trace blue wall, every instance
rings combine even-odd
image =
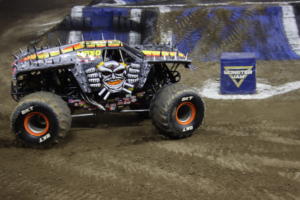
[[[83,30],[83,35],[86,40],[98,40],[102,39],[102,35],[103,33],[104,39],[114,39],[115,37],[119,40],[126,42],[128,41],[128,31],[115,30],[114,25],[114,16],[115,18],[122,17],[127,17],[129,14],[130,9],[126,8],[101,8],[91,7],[87,7],[83,9],[83,16],[91,19],[89,26],[88,24],[89,30],[87,31]]]
[[[230,23],[228,24],[224,23],[220,36],[213,46],[214,48],[218,48],[218,46],[222,41],[227,39],[233,35],[233,28],[235,24],[242,19],[248,23],[240,23],[240,28],[244,30],[245,38],[240,44],[239,51],[246,52],[254,52],[259,60],[277,60],[298,59],[300,58],[291,48],[285,35],[282,20],[282,9],[278,6],[271,6],[263,8],[259,10],[251,10],[251,14],[246,14],[250,10],[246,7],[237,7],[229,6],[227,7],[218,7],[210,8],[207,16],[209,25],[211,25],[209,20],[216,18],[216,12],[220,9],[229,11],[230,15]],[[116,38],[124,42],[128,42],[128,30],[126,31],[114,30],[113,23],[113,16],[120,16],[127,17],[130,13],[128,8],[94,8],[88,7],[84,9],[84,17],[91,17],[91,24],[92,30],[84,31],[84,39],[101,39],[101,33],[104,34],[105,39],[113,39],[116,34]],[[202,35],[205,31],[205,25],[200,27],[191,28],[179,39],[175,33],[173,36],[173,42],[183,53],[191,53],[202,39]],[[198,11],[201,7],[183,9],[181,16],[176,17],[179,20]],[[208,52],[203,60],[208,61],[218,60],[220,56],[212,50]],[[137,0],[127,0],[127,2],[134,2]]]

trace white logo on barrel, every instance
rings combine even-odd
[[[228,67],[224,67],[224,75],[228,75],[237,87],[239,88],[247,77],[249,76],[247,75],[252,75],[253,73],[252,68],[254,67],[252,66],[226,66]]]

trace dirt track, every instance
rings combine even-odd
[[[25,199],[93,199],[97,197],[101,199],[300,199],[300,160],[299,115],[299,91],[269,100],[248,102],[236,101],[225,102],[206,100],[208,110],[205,125],[190,139],[175,141],[169,141],[159,137],[148,119],[143,121],[135,115],[110,115],[100,116],[98,120],[88,119],[75,122],[69,137],[66,142],[52,149],[44,150],[36,150],[17,148],[11,144],[12,139],[6,136],[10,134],[6,131],[0,135],[0,159],[1,199],[15,199],[21,196]]]
[[[18,21],[13,24],[6,26],[6,30],[1,32],[1,49],[7,48],[5,52],[1,50],[0,57],[1,72],[0,85],[1,100],[0,112],[0,199],[165,199],[260,199],[264,200],[293,199],[300,199],[300,90],[265,100],[233,101],[226,101],[205,99],[207,110],[205,124],[193,137],[183,140],[171,141],[160,137],[152,126],[150,120],[142,120],[135,114],[120,115],[116,114],[98,116],[96,119],[90,118],[75,120],[69,136],[65,142],[51,149],[43,150],[37,150],[18,148],[13,143],[13,138],[8,127],[8,117],[14,104],[9,95],[9,83],[10,75],[9,64],[12,60],[7,59],[10,53],[25,45],[28,41],[35,37],[37,30],[47,31],[47,27],[40,28],[34,24],[57,21],[58,14],[63,15],[66,10],[62,9],[54,13],[49,11],[45,18],[27,18],[26,24],[31,25],[30,29],[23,28],[25,21]],[[258,78],[267,80],[273,85],[279,85],[287,82],[300,80],[300,61],[292,61],[280,62],[258,62]],[[218,63],[196,63],[201,68],[196,72],[185,72],[184,82],[189,85],[201,86],[205,80],[218,78]]]

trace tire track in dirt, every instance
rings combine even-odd
[[[260,199],[254,194],[258,194],[264,198],[261,199],[265,200],[268,199],[266,194],[261,193],[254,188],[249,187],[248,185],[241,180],[234,184],[231,181],[231,186],[227,185],[227,181],[222,180],[223,178],[227,180],[230,176],[234,180],[236,175],[240,175],[245,173],[234,173],[229,170],[218,170],[214,167],[216,174],[210,174],[211,165],[203,162],[205,160],[197,161],[188,157],[187,156],[186,160],[181,160],[181,158],[175,155],[171,152],[172,156],[176,161],[165,160],[165,165],[160,162],[156,163],[150,160],[155,160],[156,156],[149,157],[150,155],[146,151],[141,154],[137,153],[133,153],[133,155],[123,154],[122,153],[117,156],[109,155],[105,160],[113,164],[118,165],[124,169],[129,173],[138,173],[139,171],[143,174],[148,174],[152,176],[158,177],[163,177],[167,179],[171,182],[178,182],[178,184],[186,183],[192,187],[196,183],[200,184],[201,188],[203,185],[211,191],[210,195],[214,195],[214,199],[219,199],[233,198],[233,196],[236,196],[235,192],[242,194],[249,197],[249,199]],[[151,152],[155,151],[161,155],[171,154],[167,151],[161,151],[152,144],[148,145],[144,144],[142,149],[142,146],[133,146],[138,151],[144,149]],[[195,166],[187,165],[181,165],[180,162],[184,162],[186,161]],[[174,173],[176,170],[176,168],[184,168],[185,170],[178,172]],[[100,159],[96,153],[91,156],[96,158],[94,159]],[[190,171],[189,169],[193,168],[198,172],[193,174],[193,170]],[[178,178],[178,174],[185,174]],[[235,188],[233,193],[229,192],[234,188]],[[132,148],[130,147],[124,149],[129,150]],[[165,169],[167,166],[167,170],[161,170],[161,168]],[[238,189],[233,185],[238,185]],[[222,178],[218,175],[223,174]],[[264,178],[264,176],[260,176],[260,178]],[[208,185],[208,181],[212,183]],[[249,189],[252,193],[250,195]],[[182,177],[188,177],[183,179]],[[215,184],[212,188],[212,184]],[[123,159],[125,156],[126,160]],[[166,171],[168,173],[166,176]],[[201,177],[205,177],[204,179]],[[175,166],[177,167],[170,167]]]
[[[232,151],[237,150],[241,152],[247,152],[253,154],[273,154],[277,153],[280,154],[285,153],[289,153],[294,150],[292,149],[296,146],[286,145],[282,145],[280,146],[276,143],[274,143],[266,140],[269,138],[266,138],[260,137],[261,139],[255,136],[251,135],[246,136],[247,135],[246,134],[236,131],[231,131],[227,133],[222,132],[212,131],[203,130],[202,134],[203,133],[204,133],[210,137],[208,137],[200,136],[202,141],[216,143],[213,141],[218,140],[222,141],[222,143],[218,144],[212,144],[218,146],[218,148],[224,148],[225,154],[227,150],[227,149],[231,149]],[[245,136],[240,136],[240,134],[241,134],[246,135]]]
[[[276,170],[289,169],[300,169],[300,162],[296,161],[288,161],[272,158],[255,155],[234,153],[225,153],[221,150],[217,150],[207,145],[200,144],[196,146],[195,144],[178,142],[164,142],[154,144],[157,148],[163,149],[176,154],[180,154],[184,156],[196,157],[207,160],[220,166],[226,168],[239,171],[243,173],[247,172],[256,175],[261,175],[265,174],[267,170],[273,171],[269,168],[275,168]],[[258,190],[252,189],[262,199],[270,199],[274,200],[281,199],[299,199],[299,197],[294,196],[289,193],[283,193],[277,194],[278,191],[266,190],[262,192]],[[297,182],[297,176],[290,175],[290,177],[281,175],[282,179],[283,178],[287,179],[293,183]],[[283,172],[278,172],[277,176],[279,176]]]
[[[171,181],[174,177],[179,184],[188,182],[174,176],[165,176],[165,171],[177,174],[190,179],[190,185],[194,185],[195,183],[208,184],[204,181],[199,182],[199,180],[203,180],[203,177],[211,182],[215,184],[214,189],[214,193],[210,195],[215,197],[211,199],[224,199],[224,197],[233,198],[234,197],[238,198],[235,193],[242,194],[253,198],[250,199],[260,199],[256,196],[253,196],[258,192],[254,189],[249,192],[248,181],[244,179],[244,172],[228,170],[223,168],[216,167],[213,162],[208,162],[204,159],[200,159],[197,157],[191,157],[184,155],[182,156],[174,155],[174,152],[165,151],[164,149],[160,149],[151,143],[150,144],[134,145],[130,146],[128,143],[123,149],[125,153],[119,151],[117,155],[111,154],[105,158],[106,161],[121,167],[121,172],[125,169],[128,173],[145,174],[151,175],[152,174],[158,178],[161,176],[167,178]],[[267,177],[261,174],[254,178],[251,174],[251,179],[259,180]],[[99,160],[99,156],[96,154],[92,154],[93,158],[95,155],[95,160]],[[211,169],[214,169],[214,173],[211,175]],[[241,180],[237,180],[237,177],[241,177]],[[159,161],[159,159],[163,159],[165,161]],[[148,179],[148,175],[144,178]],[[172,186],[177,184],[175,182]],[[229,183],[228,180],[232,180]],[[195,191],[194,187],[192,191]],[[200,141],[199,145],[201,145]],[[267,195],[261,194],[265,196]]]
[[[229,124],[216,124],[212,126],[207,126],[206,125],[205,130],[216,131],[220,132],[224,131],[227,133],[240,131],[238,132],[241,134],[236,136],[244,136],[257,135],[261,134],[261,131],[264,131],[274,133],[283,133],[281,132],[288,133],[295,133],[296,136],[300,131],[300,126],[299,128],[295,127],[282,126],[278,126],[273,124],[254,124],[256,125],[250,124],[242,124],[239,126],[235,125],[237,124],[227,123]],[[290,134],[293,135],[295,134]]]
[[[127,183],[129,182],[125,180],[118,176],[118,174],[113,172],[107,165],[103,165],[101,166],[101,170],[99,170],[99,167],[94,166],[93,162],[72,163],[72,162],[67,160],[63,157],[61,157],[56,155],[52,155],[50,156],[46,156],[41,159],[43,163],[48,165],[52,168],[57,170],[68,169],[74,172],[80,176],[85,176],[89,178],[93,178],[97,181],[109,179],[113,180],[117,180],[120,182]],[[130,184],[134,184],[132,183],[130,182]]]
[[[295,181],[300,183],[300,169],[297,170],[299,171],[291,172],[278,172],[279,175],[285,178]]]
[[[196,145],[192,143],[186,143],[178,142],[174,143],[170,142],[163,143],[156,143],[155,146],[162,149],[176,153],[185,154],[193,157],[194,156],[214,162],[220,166],[234,170],[251,172],[256,173],[260,173],[264,170],[263,167],[268,168],[268,169],[273,168],[279,170],[282,168],[291,169],[300,169],[300,162],[296,161],[284,160],[276,158],[271,158],[264,156],[252,155],[248,153],[243,153],[243,154],[232,151],[233,150],[223,151],[222,149],[218,150],[216,148],[206,144]]]
[[[4,192],[15,195],[16,196],[11,198],[14,199],[20,197],[18,194],[25,195],[21,199],[33,199],[29,196],[35,196],[36,199],[54,200],[61,199],[59,200],[76,199],[80,200],[91,199],[95,199],[101,196],[89,195],[86,192],[74,189],[75,190],[70,190],[61,187],[54,184],[46,184],[39,181],[34,181],[31,177],[23,176],[16,176],[11,173],[6,173],[2,171],[0,173],[1,191],[2,196]],[[10,195],[6,195],[6,197],[8,196]]]
[[[290,180],[293,184],[298,182],[296,174],[289,173],[288,176],[283,170],[290,169],[300,168],[300,162],[267,157],[268,156],[254,155],[252,153],[261,153],[256,151],[236,152],[233,151],[235,143],[229,149],[222,143],[223,137],[222,135],[217,142],[206,143],[213,138],[205,138],[204,144],[202,141],[203,137],[195,135],[193,140],[147,142],[148,144],[143,143],[141,144],[131,140],[128,144],[121,143],[126,146],[120,150],[116,149],[108,153],[109,148],[103,152],[92,151],[88,153],[76,153],[76,160],[63,157],[56,154],[44,156],[41,160],[45,165],[49,165],[54,170],[63,171],[72,177],[72,174],[79,174],[80,178],[87,179],[94,179],[94,183],[105,182],[113,183],[114,186],[125,185],[132,187],[137,184],[141,184],[142,180],[147,180],[145,184],[151,187],[151,192],[161,193],[162,189],[157,187],[154,183],[159,182],[164,186],[164,190],[171,193],[171,188],[175,190],[181,185],[183,189],[191,185],[191,190],[201,192],[205,191],[209,196],[213,196],[213,193],[219,190],[227,191],[226,185],[214,185],[216,180],[209,175],[204,178],[200,177],[195,178],[186,174],[163,167],[159,166],[156,162],[151,163],[152,158],[142,150],[149,151],[149,146],[152,151],[156,149],[155,153],[161,155],[179,153],[185,157],[198,158],[202,160],[207,160],[213,165],[243,173],[245,172],[263,177],[267,176],[269,169],[272,177],[277,176],[286,182]],[[264,191],[254,188],[250,190],[251,186],[245,185],[246,188],[241,189],[242,193],[246,194],[247,188],[255,195],[257,193],[260,199],[297,199],[291,193],[285,192],[278,193],[268,188]],[[146,157],[142,160],[135,157],[139,154]],[[180,163],[169,163],[169,165],[175,164],[180,168]],[[178,199],[183,196],[178,195],[173,198]],[[255,137],[260,134],[247,134]],[[225,135],[232,130],[228,128]],[[240,136],[238,129],[235,135]],[[253,145],[251,140],[247,145]],[[172,157],[178,158],[178,154]],[[134,193],[131,189],[128,193]],[[272,132],[269,137],[273,136]],[[298,145],[294,144],[291,147]]]
[[[126,159],[118,156],[112,156],[108,153],[102,153],[100,154],[92,152],[88,155],[82,154],[76,154],[77,159],[81,160],[81,163],[75,163],[57,155],[45,156],[41,161],[46,165],[48,165],[55,170],[63,170],[73,174],[77,174],[83,178],[95,179],[96,182],[105,181],[111,182],[117,185],[121,184],[122,185],[133,186],[140,182],[141,177],[145,180],[145,184],[151,187],[152,192],[158,193],[158,194],[163,192],[174,193],[184,189],[194,191],[202,195],[206,194],[211,195],[220,189],[220,187],[209,179],[201,177],[202,178],[194,178],[191,176],[182,175],[171,171],[166,170],[154,165],[144,164]],[[161,188],[156,186],[158,182],[164,185],[173,185],[169,188]],[[175,199],[181,198],[174,196]]]
[[[140,191],[137,189],[133,191],[136,185],[135,181],[140,177],[125,173],[114,166],[108,163],[103,161],[103,157],[98,157],[99,161],[87,161],[87,156],[79,156],[76,158],[80,157],[81,162],[79,163],[68,160],[60,156],[54,155],[50,155],[45,157],[41,161],[44,165],[48,165],[54,170],[58,171],[62,171],[70,176],[77,175],[82,179],[87,179],[95,184],[92,185],[99,184],[101,193],[106,193],[105,197],[113,196],[115,197],[111,191],[118,191],[121,199],[125,195],[129,193],[136,193],[135,196],[141,196],[146,194],[139,194]],[[151,188],[153,192],[158,194],[163,192],[163,189],[157,188]],[[147,187],[149,183],[145,183],[145,187]],[[176,195],[172,197],[176,200]],[[104,191],[109,188],[110,191]],[[137,183],[141,182],[139,180]]]
[[[300,140],[285,137],[279,136],[276,134],[269,132],[261,132],[260,135],[255,135],[239,131],[229,131],[227,132],[223,129],[221,132],[217,131],[217,134],[223,135],[236,137],[238,140],[238,138],[242,141],[246,139],[238,137],[246,137],[249,139],[254,139],[258,141],[259,142],[260,140],[260,143],[250,145],[256,148],[249,151],[260,153],[277,152],[290,152],[292,151],[294,147],[300,147]],[[268,148],[264,148],[262,145],[264,144],[271,145],[278,145],[279,148],[277,150]]]
[[[291,139],[282,137],[275,136],[272,134],[268,132],[263,132],[261,136],[258,136],[258,139],[263,141],[275,143],[286,145],[296,146],[300,146],[300,140]]]
[[[176,154],[180,154],[187,155],[192,157],[196,157],[210,161],[225,168],[227,168],[233,170],[252,172],[260,172],[261,170],[256,166],[248,166],[248,164],[240,161],[241,160],[232,153],[229,154],[222,151],[224,150],[219,150],[217,151],[209,145],[205,144],[202,144],[198,146],[185,143],[175,142],[177,143],[168,142],[164,142],[166,143],[159,143],[153,144],[158,148],[172,152]]]
[[[219,164],[225,167],[232,168],[230,169],[245,170],[251,172],[258,172],[262,171],[259,168],[263,166],[278,168],[300,169],[300,161],[295,161],[283,160],[275,158],[271,158],[264,156],[252,155],[248,153],[241,154],[228,149],[225,153],[222,149],[218,150],[211,146],[206,144],[196,145],[192,143],[187,143],[179,142],[175,143],[169,142],[162,143],[156,143],[155,145],[160,148],[177,153],[187,154],[189,155],[207,159],[207,160],[214,161]]]
[[[272,129],[262,126],[248,126],[245,130],[245,128],[238,129],[240,128],[230,129],[225,129],[224,127],[220,126],[214,127],[210,126],[205,128],[206,131],[214,131],[219,133],[223,135],[235,136],[240,137],[255,137],[260,140],[268,142],[294,146],[300,146],[300,140],[295,138],[297,137],[296,133],[294,137],[290,138],[290,136],[283,133],[287,132],[289,133],[294,132],[300,132],[300,129],[296,128],[286,127],[276,127],[270,128]],[[284,137],[281,135],[285,135]]]
[[[284,194],[286,195],[280,195],[278,196],[274,194],[269,191],[265,190],[264,189],[262,193],[266,195],[266,197],[269,197],[266,199],[275,200],[297,200],[300,198],[296,196],[287,192],[287,193]]]
[[[195,190],[203,191],[209,193],[207,194],[212,194],[216,192],[219,188],[217,187],[217,183],[215,183],[211,180],[207,178],[202,178],[194,179],[194,178],[178,174],[178,173],[165,170],[157,166],[148,164],[143,164],[139,162],[129,161],[131,160],[126,159],[122,159],[108,155],[105,155],[105,160],[110,163],[114,165],[118,166],[122,168],[130,173],[139,173],[146,174],[151,177],[157,179],[162,179],[165,181],[169,181],[174,183],[177,185],[181,185],[183,184],[193,188]],[[96,154],[92,154],[91,157],[95,159],[99,159],[99,156]]]

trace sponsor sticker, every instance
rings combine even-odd
[[[186,101],[190,101],[195,97],[191,96],[187,96],[189,97],[184,97],[180,100],[183,102]]]
[[[21,111],[21,114],[24,115],[32,111],[34,108],[32,105],[31,107],[30,107],[26,109]]]
[[[42,143],[51,138],[51,134],[49,133],[43,136],[44,137],[39,138],[39,143]]]
[[[182,131],[184,132],[191,131],[195,128],[193,126],[189,126],[187,127],[185,127]]]
[[[79,51],[77,52],[77,56],[81,58],[96,57],[100,57],[102,53],[102,51],[100,50],[89,50],[85,51]]]
[[[253,74],[253,66],[227,66],[225,67],[224,68],[224,75],[228,75],[234,83],[238,88],[242,85],[244,81],[248,76]]]

